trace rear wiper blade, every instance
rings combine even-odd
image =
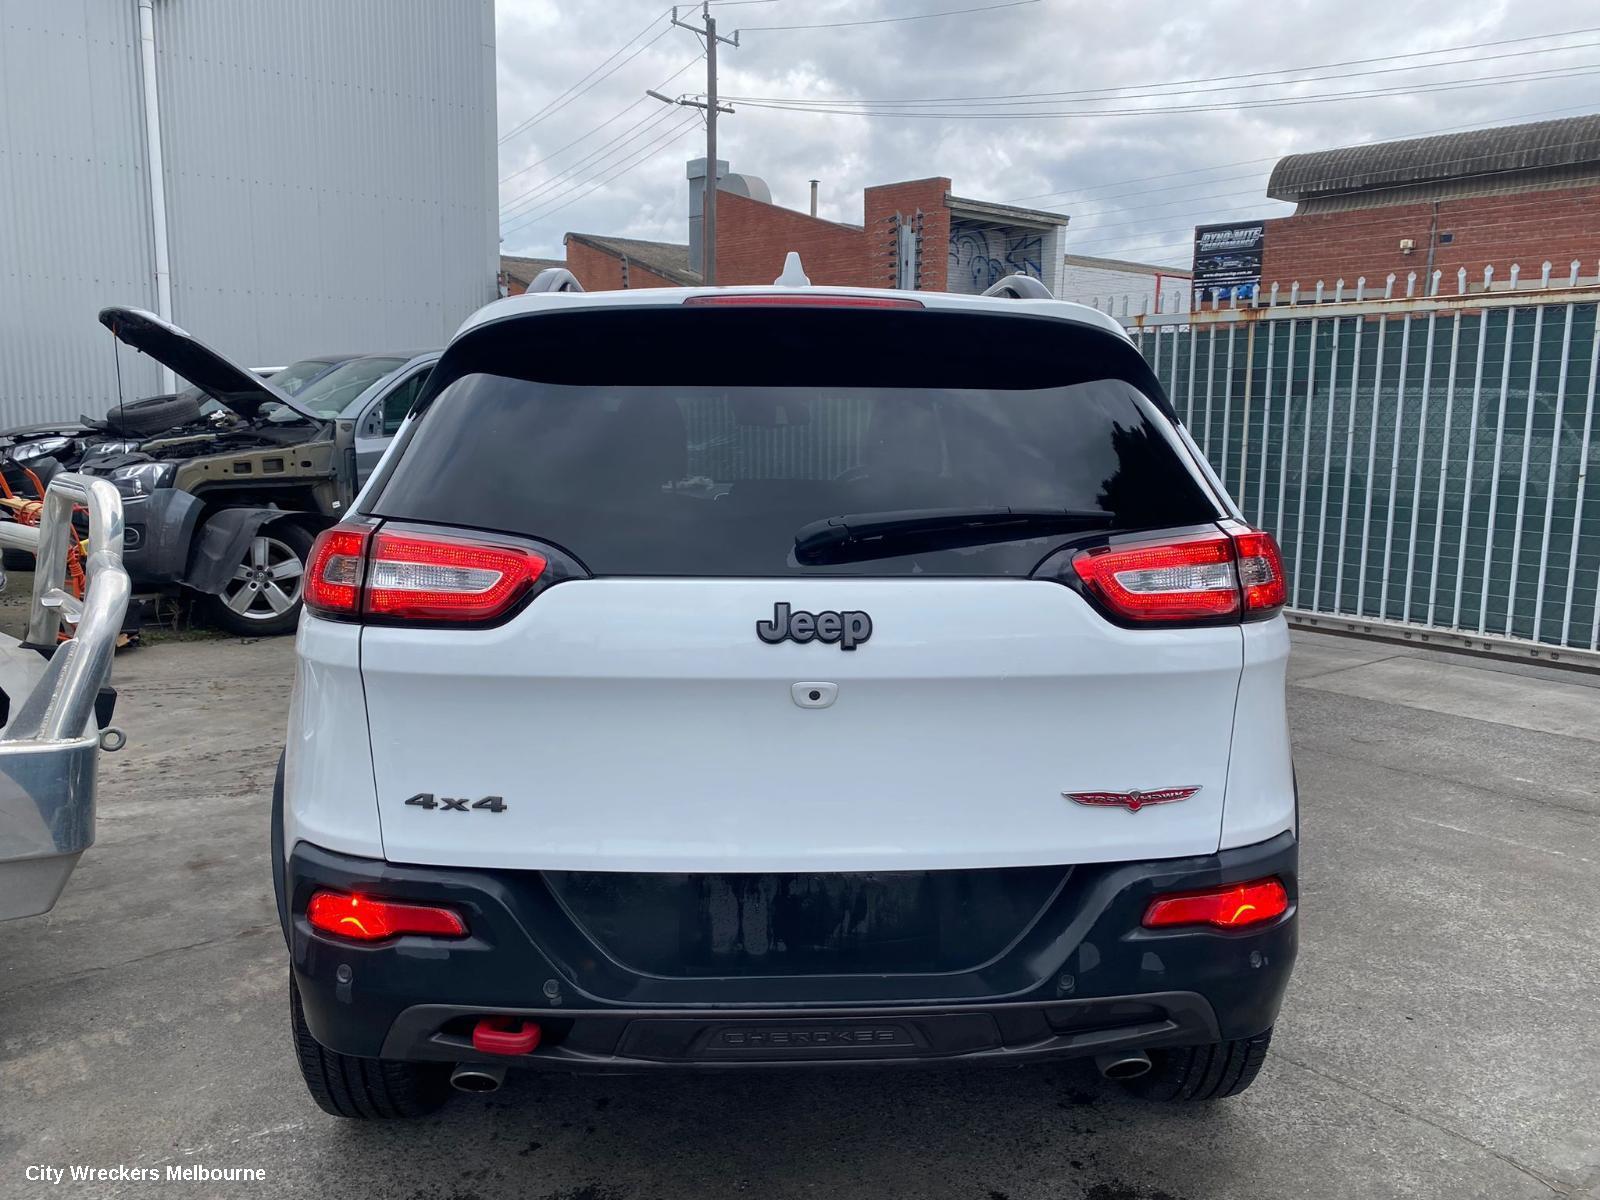
[[[912,509],[839,515],[809,523],[795,532],[795,556],[801,564],[854,561],[932,550],[955,548],[1109,527],[1114,517],[1105,511],[994,506],[990,507]]]

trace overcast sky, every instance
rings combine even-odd
[[[800,30],[754,27],[868,20],[991,5],[1000,0],[747,0],[713,5],[723,33],[742,27],[741,46],[720,48],[721,88],[725,95],[853,102],[1137,89],[1095,102],[1076,97],[991,105],[992,119],[783,111],[739,103],[720,123],[720,155],[734,170],[764,178],[777,204],[804,210],[811,177],[822,179],[820,216],[858,224],[864,186],[945,174],[959,195],[1058,209],[1071,215],[1069,251],[1166,263],[1187,264],[1190,226],[1198,222],[1285,214],[1292,207],[1265,198],[1266,175],[1282,154],[1600,109],[1600,9],[1590,0],[1453,3],[1382,0],[1115,2],[1044,0],[940,19]],[[684,161],[703,152],[703,129],[688,109],[667,109],[641,95],[687,66],[664,90],[671,95],[704,92],[705,71],[695,35],[669,26],[659,0],[497,0],[502,248],[508,254],[560,257],[567,230],[685,242],[687,200]],[[1567,75],[1437,91],[1274,107],[1238,107],[1264,100],[1446,84],[1556,70]],[[1344,66],[1335,64],[1585,29],[1592,33]],[[1300,75],[1345,76],[1289,85],[1283,75],[1224,78],[1300,67]],[[1103,114],[1023,118],[1067,108]],[[587,85],[584,78],[626,45]],[[1173,111],[1204,103],[1211,111]]]

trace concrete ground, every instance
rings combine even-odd
[[[967,1197],[977,1200],[1188,1200],[1600,1196],[1600,678],[1314,635],[1297,636],[1290,703],[1303,801],[1303,943],[1299,965],[1263,1077],[1247,1095],[1207,1107],[1148,1107],[1125,1100],[1081,1068],[712,1078],[519,1078],[491,1098],[459,1096],[439,1117],[415,1124],[351,1124],[322,1115],[305,1094],[289,1050],[285,952],[274,920],[267,866],[267,799],[291,682],[291,643],[215,641],[152,645],[117,660],[128,749],[105,760],[98,840],[51,916],[0,925],[0,1196],[148,1194],[152,1184],[28,1184],[27,1165],[262,1167],[265,1184],[155,1184],[183,1195],[610,1200],[700,1196]]]

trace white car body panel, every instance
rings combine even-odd
[[[361,651],[386,859],[394,862],[504,868],[645,871],[856,871],[994,867],[1149,859],[1216,852],[1243,649],[1240,627],[1126,630],[1108,623],[1065,585],[1035,580],[915,579],[631,579],[574,580],[549,589],[503,627],[461,631],[366,627]],[[865,609],[874,621],[871,639],[851,652],[821,642],[764,644],[754,630],[780,600],[809,611]],[[1077,805],[1062,792],[1200,786],[1192,799],[1130,811]],[[416,793],[505,800],[505,812],[432,810],[403,803]],[[802,708],[790,693],[797,682],[837,683],[837,701],[825,708]]]
[[[1286,672],[1290,643],[1287,621],[1280,615],[1268,620],[1243,624],[1244,666],[1236,711],[1221,846],[1225,849],[1255,844],[1290,829],[1297,832],[1294,777],[1286,703]]]
[[[360,627],[303,614],[296,639],[296,671],[291,698],[285,761],[284,808],[286,853],[301,839],[331,850],[380,859],[383,851],[374,784],[365,699],[360,670]]]

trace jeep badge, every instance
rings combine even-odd
[[[851,651],[870,638],[872,631],[871,617],[865,611],[825,611],[815,614],[804,611],[792,611],[788,602],[775,603],[773,617],[769,620],[758,620],[755,631],[763,642],[775,645],[787,640],[802,643],[816,641],[839,644],[842,650]]]

